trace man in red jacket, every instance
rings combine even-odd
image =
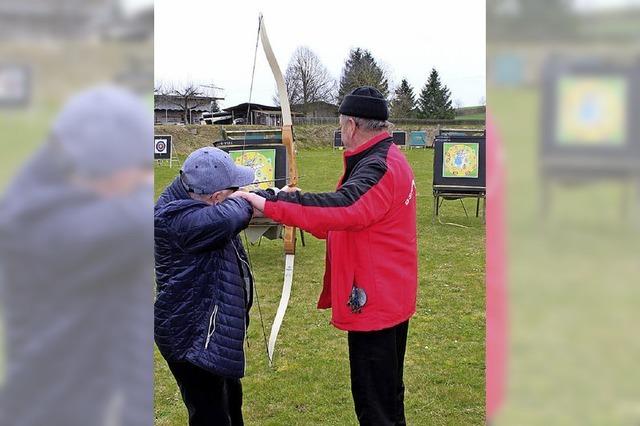
[[[256,194],[236,193],[251,202],[255,210],[276,221],[303,229],[327,241],[324,287],[317,308],[332,308],[332,325],[348,332],[352,394],[358,419],[361,425],[405,425],[403,368],[409,318],[415,313],[417,285],[416,192],[414,175],[405,157],[393,142],[389,132],[387,100],[373,87],[359,87],[345,97],[339,109],[342,138],[346,150],[344,154],[345,171],[334,193],[304,193],[296,191],[280,191],[274,200],[267,200]]]

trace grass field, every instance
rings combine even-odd
[[[30,110],[17,112],[7,112],[0,114],[0,146],[3,150],[3,154],[0,157],[0,194],[2,192],[13,176],[18,171],[21,166],[43,141],[47,134],[49,123],[53,116],[53,112],[43,109],[39,110],[34,107]]]
[[[598,181],[583,185],[553,186],[552,204],[546,220],[541,220],[539,202],[541,187],[537,164],[541,128],[548,124],[540,121],[540,95],[533,89],[496,90],[487,93],[491,112],[506,151],[508,216],[509,320],[508,389],[504,407],[495,425],[581,425],[590,424],[613,425],[640,425],[640,407],[638,399],[640,340],[636,338],[639,321],[640,288],[638,284],[640,241],[637,184],[631,187],[615,182]]]
[[[407,150],[406,154],[415,172],[418,191],[419,287],[417,312],[410,324],[405,369],[407,424],[418,425],[484,425],[485,368],[484,361],[485,345],[484,226],[480,218],[466,218],[460,202],[445,202],[442,208],[442,221],[460,224],[466,228],[442,224],[432,220],[433,200],[431,193],[433,150]],[[298,246],[291,299],[277,343],[274,369],[268,367],[260,318],[256,304],[252,310],[247,353],[247,376],[243,379],[245,422],[250,425],[356,425],[350,390],[346,334],[329,325],[330,312],[317,310],[315,306],[320,291],[324,264],[324,242],[306,235],[306,247]],[[268,333],[280,297],[284,262],[281,242],[263,241],[261,246],[248,246],[264,323]],[[342,171],[342,154],[328,149],[309,149],[299,151],[300,187],[307,191],[332,191]],[[175,383],[163,359],[155,350],[155,407],[156,425],[186,425],[186,412]],[[176,174],[178,169],[158,164],[155,182],[157,196]],[[467,211],[474,211],[475,201],[466,200]]]

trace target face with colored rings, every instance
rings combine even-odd
[[[468,178],[478,178],[478,166],[479,150],[478,143],[444,143],[443,156],[443,177]]]
[[[564,145],[624,145],[626,138],[628,101],[627,94],[629,88],[624,78],[595,76],[589,77],[564,77],[558,83],[558,112],[556,132],[556,137],[559,144]]]
[[[156,153],[165,153],[166,151],[166,143],[164,140],[160,140],[156,142]]]
[[[250,167],[254,169],[255,173],[255,182],[261,182],[258,184],[247,187],[249,190],[258,188],[262,189],[266,189],[270,187],[276,186],[275,177],[275,158],[276,154],[275,150],[269,149],[250,149],[252,150],[240,151],[233,151],[229,153],[236,164]]]

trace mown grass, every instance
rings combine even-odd
[[[0,113],[0,146],[2,150],[0,157],[0,193],[2,193],[10,181],[24,163],[44,140],[48,131],[49,124],[53,116],[53,111],[33,107],[25,111],[12,111]]]
[[[431,193],[433,150],[407,150],[406,154],[415,172],[418,191],[419,289],[417,312],[410,324],[405,369],[407,423],[417,425],[484,425],[485,367],[484,226],[480,218],[466,218],[460,202],[446,202],[442,208],[443,222],[459,223],[467,228],[445,225],[431,219],[433,199]],[[350,425],[356,423],[350,391],[346,334],[329,325],[330,312],[316,310],[324,267],[324,243],[306,234],[306,247],[298,246],[291,299],[277,343],[274,369],[268,367],[261,321],[257,305],[252,309],[247,352],[247,374],[243,381],[245,423],[259,425]],[[280,298],[283,274],[282,242],[264,240],[261,245],[249,247],[263,321],[268,334]],[[342,171],[342,154],[328,149],[300,150],[298,158],[301,177],[299,186],[307,191],[332,191]],[[156,425],[186,425],[187,417],[177,387],[163,359],[155,350],[155,409]],[[156,197],[178,172],[177,166],[171,169],[166,165],[156,165]],[[474,211],[475,201],[466,199],[467,211]]]
[[[640,339],[629,337],[637,334],[640,298],[638,254],[640,250],[639,228],[640,206],[637,183],[614,181],[582,180],[583,185],[553,185],[546,220],[541,215],[540,198],[543,190],[538,157],[542,129],[550,124],[540,120],[540,95],[535,89],[492,89],[488,94],[493,117],[506,153],[507,189],[509,352],[507,358],[507,393],[504,406],[495,425],[529,425],[638,424],[639,414],[637,392],[640,375],[637,364],[640,354]]]
[[[456,120],[483,120],[486,118],[486,114],[482,113],[481,113],[476,114],[460,115],[455,117]]]

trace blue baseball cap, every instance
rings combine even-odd
[[[148,107],[137,95],[117,86],[105,85],[89,89],[76,95],[66,103],[52,127],[50,141],[59,146],[76,174],[89,177],[109,176],[121,170],[134,167],[153,167],[152,159],[148,147],[153,134],[153,118]]]
[[[250,167],[236,165],[228,153],[217,148],[213,147],[203,147],[191,153],[186,159],[180,172],[182,182],[189,193],[190,192],[198,194],[212,194],[218,191],[231,188],[237,188],[247,186],[255,181],[255,171]]]

